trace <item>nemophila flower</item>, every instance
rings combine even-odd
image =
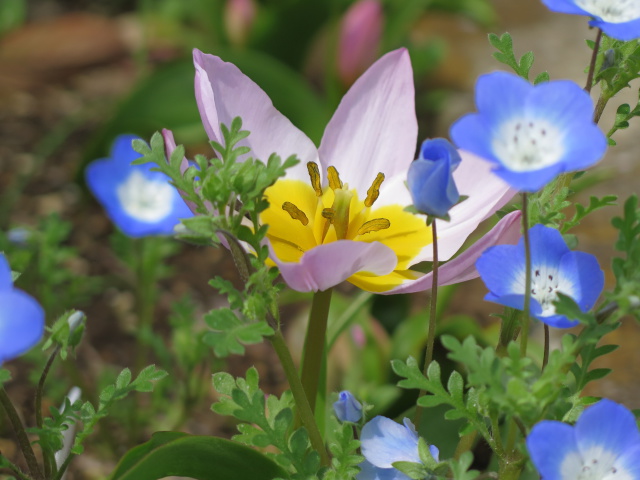
[[[383,416],[378,416],[366,423],[361,432],[361,451],[366,460],[361,466],[361,472],[357,475],[357,480],[404,480],[410,478],[393,467],[393,463],[401,461],[421,463],[418,450],[418,435],[414,426],[408,418],[404,419],[403,425]],[[431,444],[429,448],[431,454],[437,462],[439,458],[439,449]]]
[[[413,200],[414,205],[418,211],[438,217],[445,217],[451,207],[459,201],[460,197],[453,176],[453,172],[458,166],[462,160],[460,154],[446,139],[438,138],[424,141],[421,147],[419,158],[412,163],[408,171],[407,184]]]
[[[574,326],[578,323],[556,313],[554,304],[558,291],[570,297],[586,312],[593,307],[603,289],[604,283],[604,275],[595,257],[589,253],[571,251],[564,241],[559,231],[542,225],[536,225],[529,230],[531,249],[531,263],[532,275],[530,312],[532,316],[553,327],[566,328]],[[490,248],[480,256],[476,263],[476,267],[482,279],[490,292],[485,296],[485,300],[522,310],[524,306],[525,288],[525,260],[524,241],[522,237],[517,245],[501,245]]]
[[[495,72],[479,77],[476,86],[476,103],[478,112],[461,117],[451,128],[451,138],[457,146],[486,159],[493,164],[495,173],[515,188],[528,192],[537,191],[559,174],[589,168],[604,155],[607,145],[606,137],[592,120],[593,104],[588,94],[573,82],[564,80],[545,82],[535,86],[514,74],[502,72]]]
[[[348,391],[340,391],[338,400],[333,404],[334,413],[339,420],[343,422],[350,422],[355,423],[359,422],[362,417],[362,404]]]
[[[547,7],[556,12],[589,16],[594,18],[588,23],[592,26],[602,29],[609,36],[620,40],[627,41],[640,37],[640,3],[636,0],[542,0]]]
[[[410,214],[403,209],[413,203],[405,184],[406,173],[413,159],[417,137],[412,70],[407,50],[401,49],[384,55],[358,79],[343,99],[326,129],[319,149],[287,119],[274,108],[267,95],[235,66],[198,50],[194,51],[196,98],[209,139],[221,142],[220,123],[229,125],[234,117],[241,117],[245,129],[252,133],[239,144],[250,147],[252,157],[266,159],[274,152],[284,158],[295,154],[302,162],[287,171],[287,175],[265,191],[270,205],[260,218],[269,228],[267,233],[272,261],[277,264],[286,283],[297,291],[325,290],[346,280],[368,291],[386,293],[421,291],[431,286],[431,277],[410,269],[416,263],[432,260],[431,229],[426,227],[424,217]],[[450,210],[451,221],[439,228],[440,257],[449,260],[478,225],[515,194],[503,181],[492,175],[486,162],[463,152],[461,163],[453,175],[460,192],[470,198]],[[448,284],[476,277],[474,263],[481,250],[471,249],[440,269],[441,284]],[[492,244],[515,240],[517,214],[507,217],[477,244],[483,249]],[[164,131],[166,145],[174,145],[171,133]]]
[[[527,446],[533,463],[539,472],[543,480],[562,480],[569,479],[592,480],[640,480],[640,436],[634,415],[625,407],[606,398],[582,412],[574,427],[558,421],[543,421],[534,426],[526,441]]]
[[[4,255],[0,253],[0,365],[6,361],[14,358],[29,350],[39,342],[44,332],[45,318],[44,311],[35,299],[21,290],[14,288],[11,269]]]
[[[113,222],[129,237],[140,237],[152,235],[171,235],[180,219],[192,216],[191,212],[184,202],[176,189],[170,184],[167,176],[160,172],[152,171],[153,164],[131,165],[131,162],[142,156],[132,148],[131,142],[139,137],[131,135],[121,135],[116,138],[113,145],[110,158],[96,160],[88,165],[85,173],[87,183],[91,191],[102,205]]]

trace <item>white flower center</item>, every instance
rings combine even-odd
[[[540,120],[521,118],[516,118],[505,122],[501,125],[492,145],[494,153],[505,166],[514,171],[531,171],[540,169],[555,164],[564,154],[563,135],[555,126],[544,120]]]
[[[640,2],[637,0],[576,0],[576,5],[593,15],[600,18],[604,21],[610,23],[625,23],[640,18]]]
[[[572,284],[564,279],[557,269],[547,265],[540,265],[532,267],[531,295],[542,306],[542,316],[548,316],[555,315],[556,311],[553,303],[557,298],[558,291],[570,297],[575,299],[576,295]]]
[[[151,223],[157,222],[168,216],[172,210],[174,190],[172,186],[166,181],[161,181],[148,179],[139,170],[133,170],[131,174],[117,187],[116,194],[125,212],[132,217],[139,221]]]
[[[591,447],[583,456],[576,452],[571,452],[564,458],[560,468],[561,478],[564,480],[633,480],[634,477],[624,468],[617,464],[618,454],[605,449],[600,446]]]

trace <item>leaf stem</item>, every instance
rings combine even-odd
[[[42,405],[42,400],[45,382],[51,368],[60,350],[60,345],[58,345],[49,357],[39,380],[36,391],[35,402],[35,409],[36,423],[38,428],[43,428]],[[44,473],[46,478],[49,478],[52,472],[52,465],[55,465],[55,461],[53,457],[53,453],[43,449],[44,463]]]
[[[315,412],[315,407],[323,356],[326,345],[326,333],[328,316],[332,292],[332,288],[323,291],[319,291],[314,294],[309,319],[303,350],[304,357],[301,372],[301,381],[312,411]]]
[[[37,480],[43,480],[44,478],[39,466],[35,455],[25,429],[13,404],[8,396],[4,387],[0,387],[0,401],[12,425],[17,438],[19,447],[26,461],[31,477]]]
[[[297,413],[302,423],[307,429],[312,447],[320,454],[322,465],[326,466],[330,465],[330,460],[308,399],[287,345],[280,330],[276,330],[273,336],[267,337],[270,341],[279,359],[289,383],[297,408]]]
[[[522,192],[522,220],[525,254],[525,278],[524,307],[522,318],[521,341],[520,353],[522,357],[526,356],[528,340],[530,317],[531,285],[532,281],[531,270],[531,248],[529,235],[528,214],[528,193]]]
[[[432,272],[432,283],[430,303],[430,308],[428,332],[424,369],[424,374],[426,378],[428,369],[433,359],[433,352],[435,340],[437,309],[438,275],[439,262],[438,259],[438,244],[437,237],[436,218],[431,222],[432,238],[433,263]],[[417,403],[414,421],[416,427],[419,428],[423,408]],[[418,399],[426,394],[426,390],[420,390]]]
[[[599,51],[602,35],[602,30],[598,29],[597,35],[595,41],[588,73],[586,84],[584,90],[588,93],[590,93],[592,88],[596,62]]]

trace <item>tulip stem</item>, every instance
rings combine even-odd
[[[32,477],[37,480],[41,480],[44,478],[39,466],[35,455],[25,429],[15,408],[4,388],[0,386],[0,401],[12,425],[18,441],[18,444],[26,461],[31,478]]]
[[[524,242],[525,254],[525,282],[524,303],[522,319],[521,340],[521,346],[520,351],[522,357],[526,356],[528,340],[530,317],[531,285],[532,281],[531,270],[531,248],[529,235],[528,214],[528,193],[522,192],[522,221]]]
[[[438,275],[439,260],[438,259],[438,247],[436,223],[435,217],[431,223],[432,237],[433,265],[432,270],[432,282],[430,304],[429,324],[424,367],[424,375],[427,376],[428,369],[433,359],[433,352],[435,340],[437,309]],[[414,420],[414,424],[419,428],[423,408],[417,403]],[[427,393],[423,390],[420,390],[418,400]]]
[[[602,35],[602,30],[598,28],[598,32],[595,40],[588,73],[586,84],[584,90],[588,93],[590,93],[592,88],[596,62],[599,51]]]
[[[312,447],[320,454],[322,464],[326,466],[330,465],[329,457],[319,430],[308,398],[302,383],[298,374],[290,352],[282,335],[281,331],[277,329],[273,336],[268,337],[279,359],[289,383],[296,406],[297,415],[302,423],[307,429]]]
[[[314,294],[312,304],[303,350],[303,359],[301,373],[301,381],[312,411],[315,413],[315,408],[321,371],[326,344],[326,334],[329,310],[332,292],[332,288],[323,291],[319,291]]]

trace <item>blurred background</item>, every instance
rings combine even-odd
[[[133,366],[140,341],[151,345],[152,359],[174,376],[147,401],[143,425],[130,429],[125,409],[103,425],[85,454],[73,462],[68,479],[104,479],[124,450],[146,439],[153,430],[176,428],[194,433],[231,436],[235,426],[211,413],[210,372],[224,368],[240,376],[251,364],[259,368],[267,392],[279,393],[286,384],[269,345],[251,346],[246,356],[219,361],[206,349],[198,354],[206,367],[187,373],[188,359],[171,360],[176,351],[189,351],[188,332],[202,332],[201,314],[225,302],[206,282],[216,273],[234,281],[236,272],[226,251],[175,244],[156,289],[154,336],[142,340],[136,333],[135,279],[126,261],[131,249],[84,186],[83,169],[91,160],[108,156],[111,143],[118,134],[133,133],[147,139],[157,130],[170,127],[189,155],[211,153],[193,96],[193,47],[234,63],[268,93],[277,108],[318,144],[328,120],[351,83],[380,55],[401,46],[409,48],[415,74],[419,138],[446,136],[450,123],[473,108],[473,86],[479,74],[501,68],[486,38],[488,32],[512,34],[517,56],[533,49],[536,59],[532,73],[548,70],[552,79],[569,78],[583,84],[590,53],[583,40],[595,38],[584,18],[553,14],[533,0],[0,0],[0,251],[6,252],[14,269],[25,272],[16,285],[36,296],[46,309],[49,323],[70,307],[84,310],[88,316],[87,335],[75,358],[57,365],[44,405],[58,405],[73,382],[89,392],[110,381],[123,366]],[[375,414],[400,415],[412,401],[394,386],[388,360],[419,354],[426,338],[425,294],[369,300],[350,330],[336,342],[338,362],[329,368],[332,388],[342,383],[376,406]],[[639,137],[631,130],[618,132],[617,145],[582,186],[577,198],[584,204],[589,195],[618,194],[622,200],[640,186]],[[462,336],[473,333],[491,343],[497,329],[487,315],[500,309],[482,301],[485,288],[480,280],[444,290],[440,331]],[[640,358],[638,327],[630,323],[612,334],[609,341],[623,346],[598,366],[614,365],[616,373],[596,383],[592,393],[640,407],[640,390],[635,377]],[[621,207],[609,207],[590,216],[579,228],[580,249],[597,255],[611,284],[610,264],[615,233],[609,222]],[[34,352],[9,366],[15,379],[8,386],[10,394],[31,415],[30,395],[43,361],[42,353]],[[283,317],[293,352],[301,349],[307,296],[283,293]],[[0,450],[9,457],[16,456],[11,434],[4,420],[0,425]],[[359,293],[345,285],[333,300],[336,312],[345,309]],[[637,89],[607,109],[601,124],[607,132],[618,104],[637,101]],[[170,381],[205,385],[182,396]],[[455,440],[455,428],[447,436]]]

